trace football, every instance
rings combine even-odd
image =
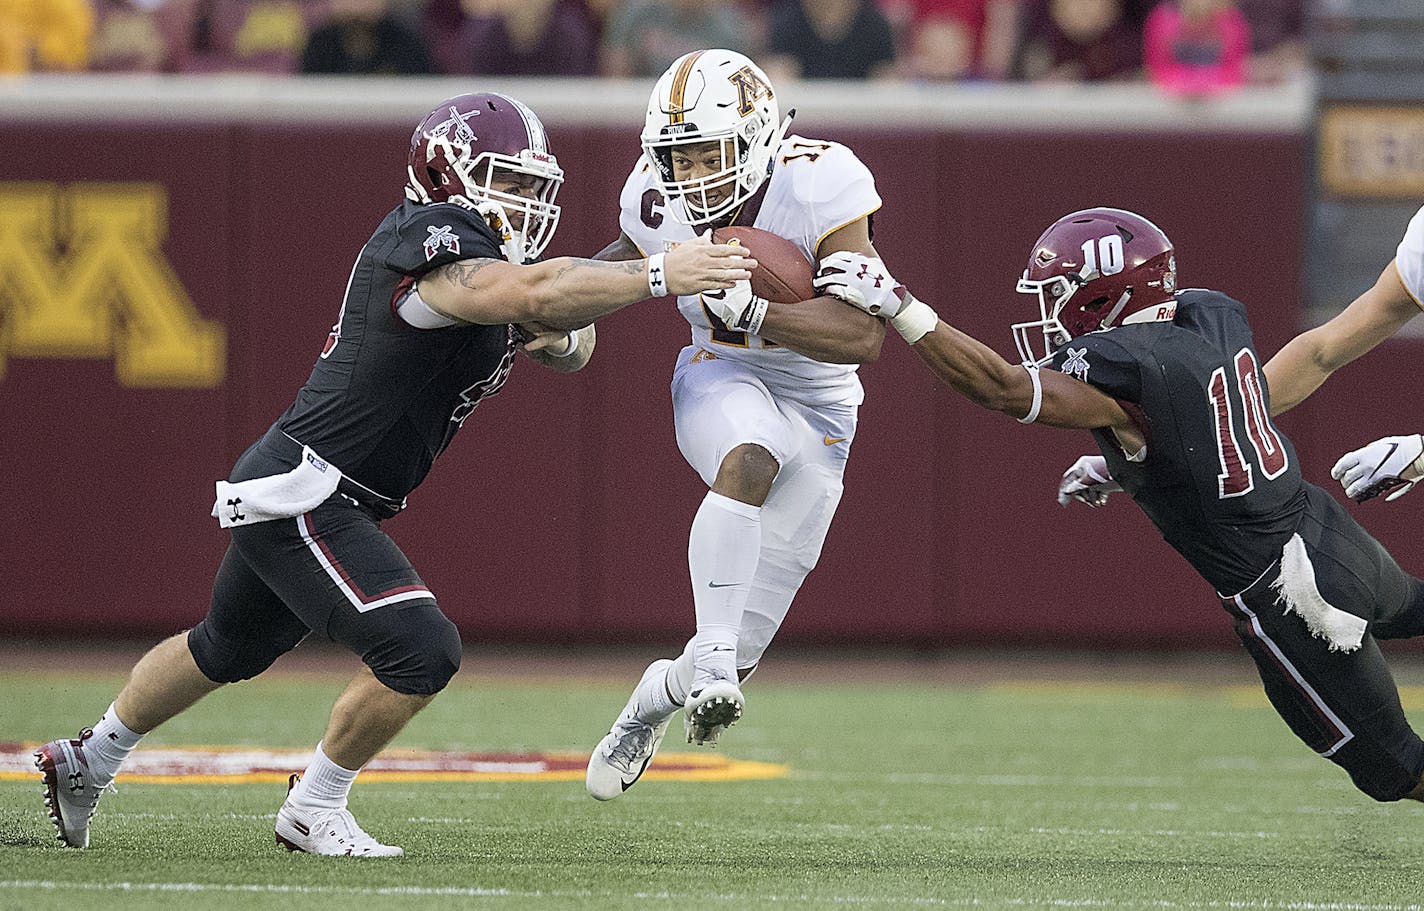
[[[715,229],[712,239],[718,243],[735,242],[747,248],[757,263],[750,280],[753,293],[768,300],[780,303],[796,303],[816,297],[812,283],[813,271],[812,264],[791,241],[764,230],[751,227],[733,226]]]

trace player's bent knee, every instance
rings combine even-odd
[[[279,657],[292,649],[303,636],[296,633],[265,639],[224,630],[209,618],[202,621],[189,631],[187,642],[189,650],[199,671],[212,682],[225,684],[238,682],[256,677],[268,669]]]
[[[461,637],[455,625],[432,605],[412,622],[402,623],[401,633],[380,648],[367,653],[363,658],[381,683],[400,694],[432,696],[444,689],[460,667],[462,651]]]
[[[1377,801],[1392,802],[1412,796],[1421,786],[1421,747],[1419,739],[1413,736],[1401,718],[1399,724],[1404,730],[1371,737],[1360,737],[1347,744],[1330,758],[1345,770],[1358,790]],[[1392,744],[1393,748],[1382,746],[1386,743]]]

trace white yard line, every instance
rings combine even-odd
[[[1371,911],[1424,911],[1424,906],[1413,903],[1326,902],[1271,899],[1216,901],[1191,901],[1077,898],[1038,896],[981,898],[969,896],[952,898],[763,894],[732,893],[712,894],[698,892],[697,900],[742,904],[753,902],[814,905],[895,905],[961,907],[1067,908],[1126,908],[1181,909],[1185,911]],[[588,899],[625,897],[643,901],[685,902],[694,896],[690,893],[642,892],[627,894],[601,893],[588,890],[517,890],[501,888],[392,886],[368,887],[299,886],[275,884],[215,884],[186,882],[116,883],[94,883],[39,880],[0,881],[0,890],[12,890],[156,893],[242,893],[377,896],[440,896],[506,898]]]

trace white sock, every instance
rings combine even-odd
[[[120,720],[112,703],[102,717],[93,727],[93,736],[85,744],[84,751],[87,762],[96,782],[106,784],[114,778],[123,762],[144,735],[133,731]]]
[[[314,808],[342,809],[346,807],[349,791],[360,770],[348,770],[332,762],[327,756],[319,743],[310,764],[288,796],[288,800],[303,807]]]
[[[718,670],[735,681],[737,640],[743,611],[757,566],[761,547],[761,508],[709,491],[694,518],[689,539],[689,566],[694,598],[697,627],[693,651],[694,665],[698,671]]]
[[[653,675],[641,682],[635,692],[634,704],[637,708],[636,717],[644,723],[657,724],[681,709],[686,700],[693,673],[693,643],[690,641],[682,654],[662,673]]]

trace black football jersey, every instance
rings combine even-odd
[[[503,259],[496,235],[477,214],[454,204],[403,203],[386,216],[359,254],[348,282],[342,309],[309,378],[275,426],[307,446],[355,480],[387,497],[402,498],[419,484],[465,420],[482,399],[498,392],[512,367],[516,339],[512,325],[460,325],[437,329],[414,329],[395,314],[394,303],[422,274],[453,261],[475,258]]]
[[[1191,289],[1179,293],[1174,321],[1127,325],[1074,338],[1055,353],[1052,367],[1085,381],[1119,400],[1148,436],[1145,457],[1134,461],[1109,430],[1093,431],[1114,478],[1138,504],[1166,538],[1220,594],[1231,595],[1245,589],[1275,562],[1305,507],[1305,488],[1292,444],[1270,423],[1268,394],[1243,304],[1219,292]]]

